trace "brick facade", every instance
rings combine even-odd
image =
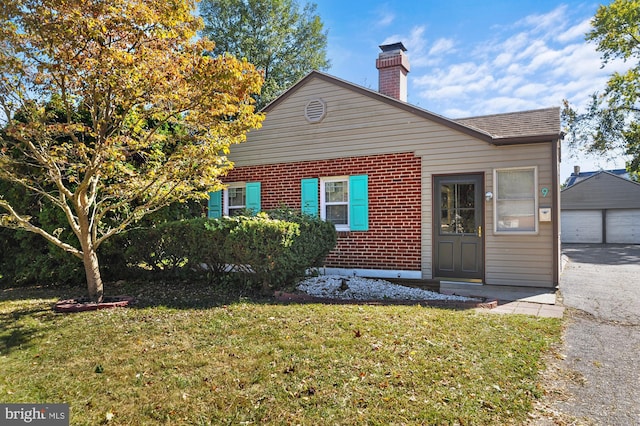
[[[369,180],[369,231],[359,232],[339,232],[337,247],[328,255],[326,267],[367,269],[408,270],[420,271],[421,266],[421,160],[412,153],[393,154],[345,158],[327,160],[240,167],[233,169],[223,181],[227,183],[238,182],[261,182],[261,206],[264,211],[285,205],[296,210],[301,208],[301,179],[366,174]]]

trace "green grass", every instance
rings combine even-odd
[[[143,298],[139,307],[72,314],[56,314],[51,311],[57,289],[0,290],[0,402],[70,403],[71,424],[173,425],[238,424],[450,424],[471,425],[522,424],[541,390],[538,379],[543,354],[560,338],[560,320],[405,306],[330,305],[281,305],[243,299],[221,305],[221,294],[203,286],[152,284],[126,288]]]

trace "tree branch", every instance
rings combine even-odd
[[[30,217],[19,215],[10,204],[5,201],[0,199],[0,207],[7,211],[9,213],[9,217],[15,221],[15,223],[11,223],[14,221],[3,219],[0,215],[0,225],[6,227],[17,229],[23,229],[27,231],[35,233],[42,236],[48,241],[60,248],[72,254],[82,260],[82,251],[62,241],[41,228],[30,223],[29,221]]]

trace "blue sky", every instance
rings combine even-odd
[[[452,0],[438,1],[316,0],[317,10],[328,32],[328,56],[332,64],[329,74],[374,90],[379,89],[375,64],[380,44],[402,41],[406,46],[411,68],[408,78],[408,102],[447,117],[456,118],[557,106],[565,99],[578,106],[584,106],[592,93],[602,89],[611,72],[624,70],[625,64],[618,62],[601,68],[600,54],[595,50],[595,44],[584,41],[584,34],[589,31],[591,19],[602,2],[589,1],[505,0],[472,1]],[[624,158],[618,155],[611,159],[587,156],[578,151],[570,151],[565,143],[561,168],[561,182],[569,176],[576,164],[584,171],[603,169],[624,168]]]

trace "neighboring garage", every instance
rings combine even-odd
[[[584,179],[565,189],[561,192],[561,242],[566,243],[611,243],[640,244],[640,184],[629,180],[606,171],[601,171]]]

